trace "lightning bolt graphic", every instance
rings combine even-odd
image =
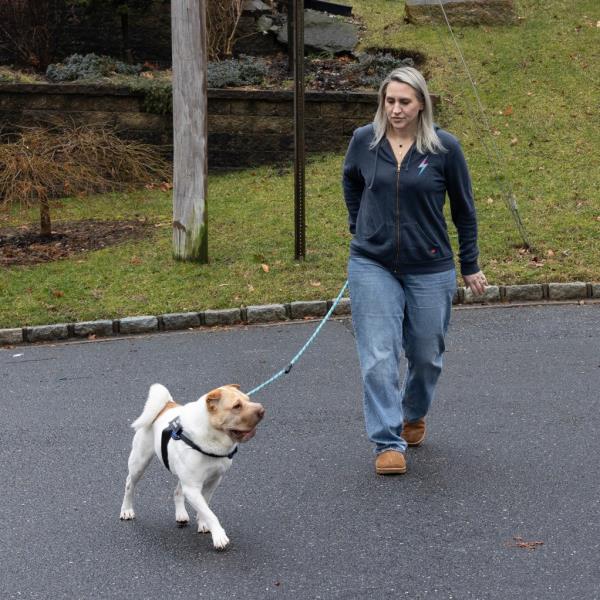
[[[424,158],[422,162],[418,165],[418,169],[420,170],[418,174],[420,176],[428,165],[427,158]]]

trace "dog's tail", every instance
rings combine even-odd
[[[162,384],[153,384],[150,388],[148,396],[142,414],[132,423],[131,427],[137,430],[151,427],[154,421],[159,414],[168,403],[173,401],[170,393]]]

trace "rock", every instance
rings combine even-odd
[[[30,342],[49,341],[64,339],[69,337],[68,324],[56,324],[54,325],[50,325],[36,326],[25,328],[25,339]]]
[[[254,56],[269,55],[284,51],[284,48],[276,41],[276,33],[278,29],[273,18],[266,15],[257,16],[257,14],[243,14],[238,24],[237,34],[237,38],[234,45],[234,55],[246,54]]]
[[[119,333],[124,334],[147,333],[157,331],[158,329],[158,318],[155,316],[137,316],[133,317],[127,317],[119,320]]]
[[[185,313],[170,313],[161,315],[163,326],[165,330],[176,330],[197,327],[201,326],[201,319],[199,314],[195,312],[187,312]]]
[[[345,52],[351,53],[358,42],[358,26],[327,14],[311,10],[304,10],[305,27],[304,31],[305,47],[309,50],[332,55]],[[277,39],[280,43],[287,45],[287,21],[285,21],[278,34]]]
[[[332,313],[335,315],[347,315],[351,314],[351,298],[341,298],[338,304]]]
[[[326,301],[296,301],[290,303],[290,311],[292,319],[301,319],[305,317],[311,317],[324,316],[327,311],[327,305]]]
[[[271,13],[271,7],[260,0],[246,0],[243,5],[243,13],[260,14]]]
[[[549,291],[549,299],[558,301],[579,299],[583,299],[587,297],[587,286],[585,282],[572,282],[570,283],[551,283],[548,285]]]
[[[271,304],[267,305],[263,305],[247,306],[247,323],[260,323],[284,320],[287,318],[285,308],[283,304]]]
[[[538,301],[543,299],[543,288],[541,284],[524,284],[520,285],[511,285],[506,287],[506,300],[510,302],[531,301]]]
[[[113,324],[112,320],[98,320],[94,321],[76,322],[73,327],[73,334],[77,337],[87,337],[91,335],[102,336],[109,336],[113,334]]]
[[[265,34],[272,30],[278,30],[274,26],[274,22],[272,18],[264,15],[257,20],[256,25],[257,30],[264,34]]]
[[[513,0],[441,0],[443,12],[439,5],[440,0],[406,0],[405,5],[406,16],[409,22],[415,24],[446,23],[444,16],[444,11],[451,25],[507,25],[514,24],[517,20]]]
[[[499,286],[487,286],[483,294],[479,295],[474,295],[470,288],[464,288],[464,296],[463,303],[468,304],[483,303],[496,302],[500,300]]]
[[[208,326],[224,326],[239,323],[242,321],[241,312],[239,308],[231,308],[233,309],[211,310],[211,309],[204,311],[204,323]]]
[[[9,345],[22,343],[24,341],[23,336],[23,332],[22,328],[11,328],[9,329],[0,329],[0,345]]]

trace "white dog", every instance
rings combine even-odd
[[[129,470],[120,515],[121,520],[134,519],[133,496],[135,487],[155,453],[167,468],[179,478],[174,496],[177,522],[180,527],[188,524],[189,517],[185,507],[186,499],[197,512],[198,532],[211,532],[214,548],[223,549],[228,545],[229,540],[217,517],[209,507],[209,502],[222,477],[231,465],[239,443],[247,441],[253,437],[265,411],[261,404],[250,402],[247,395],[241,392],[238,385],[227,385],[213,390],[196,401],[183,405],[176,404],[167,389],[158,383],[151,386],[142,415],[131,425],[136,430],[128,463]]]

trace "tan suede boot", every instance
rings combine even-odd
[[[411,423],[405,421],[403,425],[402,434],[402,438],[407,442],[408,446],[419,446],[424,441],[426,432],[425,419],[423,418]]]
[[[381,475],[396,474],[402,474],[406,472],[407,468],[404,454],[398,451],[392,450],[387,450],[377,455],[375,463],[375,467],[376,473]]]

